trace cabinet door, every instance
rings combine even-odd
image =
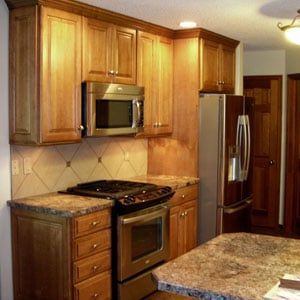
[[[114,68],[111,64],[112,58],[112,25],[108,23],[102,22],[96,19],[84,18],[83,21],[83,80],[106,82],[110,82],[112,78],[109,76],[108,72]]]
[[[222,50],[220,53],[221,54],[220,75],[220,76],[222,84],[222,92],[227,93],[232,93],[234,92],[235,82],[235,49],[231,47],[223,45],[221,46]]]
[[[157,36],[148,33],[142,32],[138,32],[137,59],[137,85],[144,86],[145,90],[144,99],[145,97],[144,106],[144,134],[149,135],[153,134],[153,126],[157,117],[156,112],[156,108],[155,104],[158,96],[157,89],[157,54]]]
[[[182,232],[180,234],[179,231],[181,230],[180,217],[180,208],[179,206],[175,206],[170,209],[170,228],[169,237],[170,235],[169,242],[169,260],[176,258],[180,254],[178,253],[179,245],[179,236],[180,236]]]
[[[172,133],[173,111],[173,41],[164,37],[159,37],[158,44],[158,57],[159,61],[158,72],[158,97],[156,105],[157,105],[158,122],[156,130],[156,134],[161,134]]]
[[[194,200],[186,203],[182,205],[182,210],[184,213],[184,221],[185,225],[184,226],[185,230],[184,239],[184,252],[187,252],[196,247],[197,243],[197,202],[198,201]]]
[[[80,140],[81,134],[78,128],[80,124],[81,116],[81,20],[81,16],[66,12],[50,8],[42,7],[42,32],[41,67],[42,76],[41,81],[42,86],[41,95],[41,139],[43,143],[64,142],[74,142]]]
[[[12,209],[12,236],[13,258],[14,288],[14,299],[40,299],[51,300],[55,299],[60,300],[67,299],[71,299],[71,287],[70,280],[71,276],[70,263],[70,241],[68,219],[53,216],[41,215],[34,213]]]
[[[218,92],[220,89],[220,83],[219,85],[220,80],[219,76],[220,64],[220,51],[219,44],[215,42],[203,39],[201,39],[200,42],[200,91],[207,92]]]
[[[136,84],[136,30],[117,26],[115,30],[115,36],[113,46],[114,56],[113,66],[114,64],[114,78],[115,82],[119,83],[128,84]]]

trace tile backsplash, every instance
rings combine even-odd
[[[143,175],[147,174],[147,159],[148,143],[147,139],[121,138],[112,137],[114,138],[99,138],[83,139],[83,143],[75,144],[36,147],[28,146],[11,146],[11,159],[17,163],[17,169],[16,174],[12,176],[12,195],[13,199],[58,191],[81,182],[91,181],[95,180],[117,178],[117,179],[128,178],[139,175]]]

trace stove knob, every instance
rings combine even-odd
[[[144,194],[148,191],[143,190],[142,193]]]
[[[124,196],[125,200],[124,198],[124,203],[129,204],[131,204],[135,202],[135,198],[132,196],[126,196],[128,195]]]

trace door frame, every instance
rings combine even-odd
[[[275,208],[275,213],[277,217],[277,222],[273,229],[264,227],[257,227],[253,228],[255,232],[268,233],[277,234],[281,232],[281,229],[279,223],[280,198],[280,188],[281,190],[280,181],[280,177],[282,164],[281,159],[281,153],[282,149],[281,145],[282,137],[282,109],[283,93],[282,95],[283,88],[282,84],[283,80],[283,75],[251,75],[245,76],[243,78],[244,83],[247,79],[267,80],[265,79],[272,80],[278,80],[278,94],[279,98],[277,110],[277,150],[276,157],[270,159],[277,161],[276,175],[275,175],[278,181],[278,201]],[[245,85],[244,88],[245,90]]]
[[[293,235],[294,217],[294,200],[296,196],[296,182],[297,170],[299,166],[297,162],[295,142],[296,138],[297,126],[296,122],[297,118],[297,95],[296,88],[297,82],[300,82],[300,73],[295,74],[287,74],[287,120],[286,143],[286,162],[285,185],[286,186],[285,193],[285,204],[284,206],[285,212],[284,216],[285,220],[285,233],[290,236]]]

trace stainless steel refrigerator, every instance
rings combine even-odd
[[[200,94],[199,103],[199,174],[200,181],[199,188],[199,211],[198,242],[202,243],[212,238],[221,233],[229,232],[250,231],[250,217],[252,197],[252,187],[253,119],[253,99],[242,96],[217,94]]]

